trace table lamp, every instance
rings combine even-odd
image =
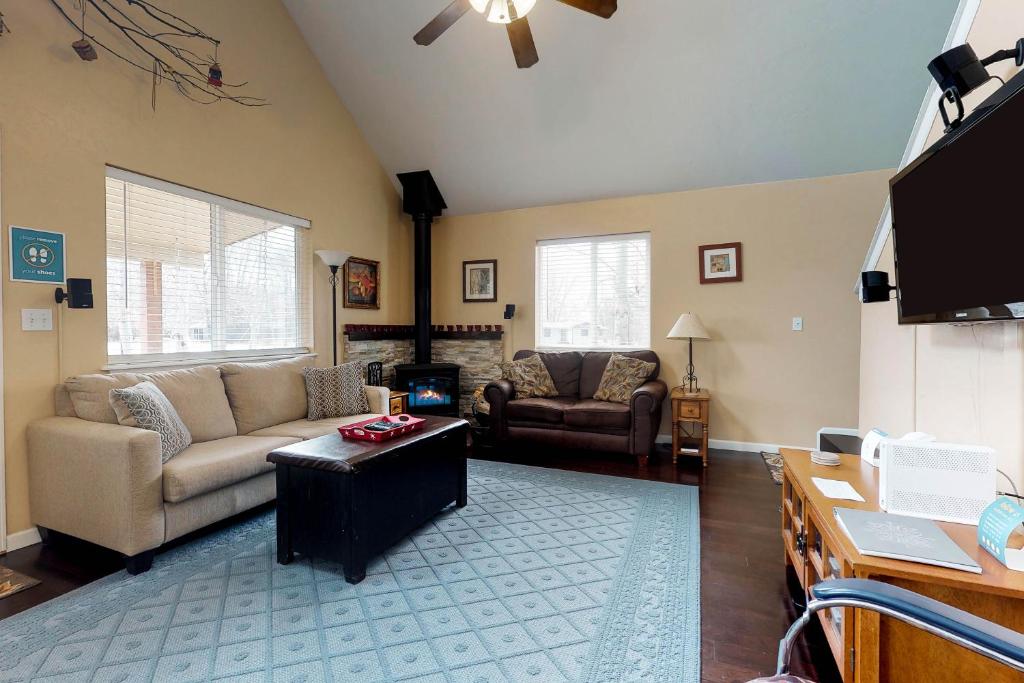
[[[689,361],[687,367],[687,373],[682,382],[688,386],[688,391],[692,393],[695,389],[697,379],[693,362],[693,339],[711,339],[699,317],[695,314],[687,312],[680,315],[676,322],[668,334],[666,338],[671,339],[689,339]]]
[[[339,267],[343,266],[351,255],[347,252],[335,250],[317,250],[316,253],[329,268],[331,272],[330,281],[332,289],[332,328],[333,350],[333,364],[337,366],[337,351],[338,341],[337,318],[337,304],[336,300],[338,276],[337,277]]]

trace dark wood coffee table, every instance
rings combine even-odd
[[[421,526],[453,501],[459,508],[467,505],[467,479],[466,466],[468,423],[462,419],[428,416],[422,430],[381,443],[342,439],[337,433],[287,446],[269,453],[266,459],[276,465],[278,563],[289,564],[297,553],[341,563],[347,582],[356,584],[365,577],[367,562]]]

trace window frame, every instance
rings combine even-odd
[[[296,339],[303,340],[302,325],[308,326],[308,345],[259,349],[245,349],[172,352],[168,353],[112,354],[107,350],[107,363],[102,368],[107,371],[178,368],[227,362],[263,361],[305,356],[315,356],[315,327],[313,323],[311,238],[307,236],[296,240],[295,254],[296,270],[296,310],[306,309],[305,322],[300,315],[296,320]],[[311,229],[310,220],[277,211],[108,165],[105,169],[104,185],[109,178],[211,204],[211,214],[226,210],[290,227],[297,231]],[[110,309],[105,312],[106,334],[110,332]],[[106,256],[104,270],[105,279],[109,281],[109,256]],[[106,221],[105,217],[105,253],[109,254],[109,238],[106,233]],[[214,221],[211,225],[211,241],[219,227]],[[218,294],[211,292],[211,298],[224,297],[226,289]],[[105,302],[109,308],[109,298]]]
[[[599,234],[559,238],[550,238],[538,239],[535,244],[534,299],[534,350],[545,352],[574,351],[581,352],[631,352],[651,349],[653,322],[653,292],[652,288],[653,272],[651,243],[652,237],[650,230],[638,230],[628,232]],[[542,344],[543,334],[543,326],[539,313],[542,309],[539,281],[541,251],[543,245],[555,243],[569,244],[574,243],[587,243],[623,241],[632,237],[645,239],[648,245],[647,256],[647,282],[648,302],[647,309],[648,346],[580,346],[572,343],[565,345]],[[570,340],[573,337],[570,330]],[[552,333],[551,338],[557,335]]]

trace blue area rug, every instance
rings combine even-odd
[[[514,681],[698,681],[700,676],[699,535],[698,494],[692,487],[471,460],[468,507],[451,508],[373,563],[364,582],[349,586],[335,564],[299,559],[288,567],[275,563],[273,514],[267,514],[161,554],[150,572],[134,577],[122,571],[0,623],[0,681],[205,681],[210,680],[312,682],[430,681],[454,683]]]

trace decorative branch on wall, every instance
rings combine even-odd
[[[221,101],[228,101],[245,106],[264,106],[269,104],[265,99],[232,92],[248,84],[225,82],[218,56],[219,40],[207,34],[188,21],[169,12],[146,0],[50,0],[51,4],[81,36],[71,45],[83,60],[90,61],[97,59],[97,48],[136,68],[151,74],[153,79],[153,106],[155,110],[156,87],[165,80],[169,81],[180,94],[197,103],[210,104]],[[101,26],[108,26],[114,37],[103,42],[87,29],[87,10],[91,21]],[[202,56],[200,52],[211,51],[212,55]]]
[[[6,33],[11,33],[10,29],[4,18],[3,12],[0,12],[0,38]]]

